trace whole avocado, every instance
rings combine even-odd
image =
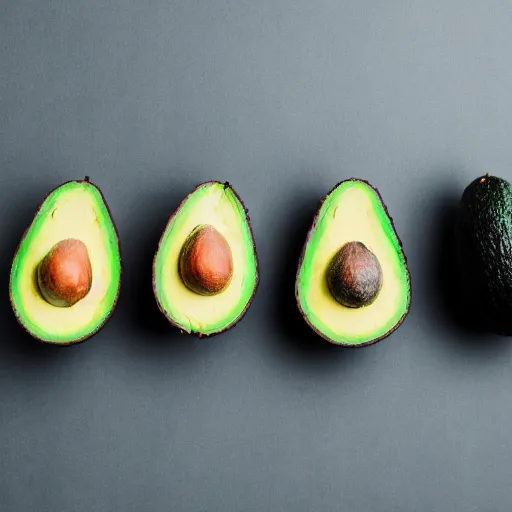
[[[512,185],[504,179],[495,176],[487,175],[476,179],[467,186],[462,195],[457,222],[456,233],[458,252],[458,263],[463,283],[467,289],[466,297],[482,317],[483,322],[488,330],[505,335],[512,335]]]

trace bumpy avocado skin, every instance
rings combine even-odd
[[[394,225],[393,219],[389,213],[387,206],[384,202],[379,190],[366,180],[358,178],[352,177],[337,183],[326,195],[320,202],[320,208],[315,216],[311,227],[308,233],[299,258],[299,262],[296,276],[295,293],[298,308],[305,321],[316,334],[331,344],[338,347],[353,348],[360,348],[372,345],[386,338],[400,327],[409,313],[412,301],[412,295],[411,276],[406,255],[404,251],[403,245]],[[338,188],[347,183],[361,184],[372,190],[376,196],[379,206],[386,217],[389,223],[390,228],[397,243],[401,256],[402,262],[401,269],[404,279],[408,284],[407,289],[406,306],[403,313],[394,325],[385,333],[355,344],[336,341],[312,323],[301,303],[300,298],[300,283],[299,278],[307,249],[315,230],[321,221],[320,213],[323,205],[327,200]]]
[[[12,263],[9,287],[9,296],[12,309],[15,317],[18,323],[26,333],[39,342],[50,345],[54,345],[64,347],[79,344],[94,337],[103,329],[110,319],[116,307],[120,291],[123,272],[119,235],[109,207],[101,190],[98,186],[91,182],[90,177],[86,176],[83,180],[74,180],[65,182],[50,191],[44,198],[37,209],[33,220],[30,225],[23,234],[15,250]],[[111,226],[114,235],[112,240],[118,259],[118,266],[117,283],[114,298],[107,313],[100,322],[87,332],[75,337],[70,337],[69,339],[56,341],[50,338],[42,336],[29,327],[23,313],[18,309],[18,305],[15,297],[17,290],[15,289],[14,276],[14,271],[15,265],[20,256],[20,252],[26,239],[35,223],[40,212],[44,210],[50,197],[69,185],[75,184],[84,185],[95,191],[101,199],[102,204]]]
[[[212,180],[198,184],[182,201],[178,207],[169,218],[166,226],[163,232],[153,259],[153,274],[152,283],[153,291],[158,308],[170,324],[184,334],[201,338],[212,338],[226,332],[234,327],[244,318],[250,307],[257,293],[259,286],[259,261],[257,252],[255,239],[248,210],[241,198],[230,183]],[[254,260],[254,284],[250,295],[243,308],[236,317],[222,328],[207,332],[202,329],[187,328],[183,323],[179,322],[165,304],[163,298],[159,289],[162,285],[162,280],[158,269],[159,265],[158,261],[165,248],[165,239],[175,220],[181,215],[182,211],[189,201],[200,191],[211,187],[219,187],[231,193],[240,207],[240,220],[244,223],[247,228],[250,240],[250,249],[252,252]],[[218,296],[211,296],[208,300],[223,300]]]
[[[461,280],[467,300],[475,304],[486,328],[499,334],[512,335],[512,185],[502,178],[487,175],[477,178],[468,185],[462,194],[456,227],[457,254]]]

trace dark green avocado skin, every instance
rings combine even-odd
[[[456,230],[458,264],[464,287],[465,300],[469,300],[474,305],[472,309],[482,315],[482,322],[488,330],[505,335],[512,335],[512,185],[502,178],[487,175],[476,179],[466,187],[461,198]]]

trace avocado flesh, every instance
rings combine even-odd
[[[299,308],[307,322],[316,332],[331,343],[352,346],[366,345],[382,339],[398,327],[408,312],[411,298],[410,278],[404,253],[390,217],[377,191],[363,180],[350,179],[340,183],[326,196],[306,240],[297,274],[296,285],[296,295]],[[370,305],[358,308],[349,308],[338,303],[331,294],[325,276],[330,263],[336,253],[343,245],[353,241],[361,242],[376,256],[382,268],[382,285],[377,297]]]
[[[200,185],[186,197],[169,221],[160,241],[154,260],[153,273],[154,291],[158,306],[170,322],[185,332],[208,336],[227,330],[240,320],[250,304],[258,286],[258,269],[256,252],[248,218],[244,206],[230,185],[217,182],[208,182]],[[233,274],[229,285],[220,293],[210,296],[200,295],[188,289],[183,282],[179,273],[179,259],[183,244],[194,229],[203,224],[210,224],[223,235],[231,248],[233,263]]]
[[[59,344],[68,344],[83,340],[93,335],[107,321],[114,309],[120,285],[121,271],[121,261],[117,233],[102,195],[98,188],[87,181],[72,181],[62,185],[50,193],[40,207],[34,219],[21,241],[13,261],[10,278],[10,292],[13,309],[19,322],[34,337],[45,342]],[[41,294],[37,281],[37,269],[42,260],[55,244],[66,238],[80,239],[88,249],[93,277],[90,291],[84,298],[71,307],[59,308],[48,303]]]

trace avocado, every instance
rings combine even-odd
[[[487,175],[476,178],[464,189],[459,206],[456,225],[457,266],[462,289],[461,298],[467,298],[476,308],[482,325],[498,334],[512,335],[512,185],[503,178]]]
[[[406,258],[392,221],[378,191],[366,181],[352,178],[336,185],[322,201],[306,239],[300,258],[296,278],[295,291],[298,307],[308,325],[322,337],[333,344],[354,347],[372,344],[384,338],[400,326],[409,311],[411,300],[411,282]]]
[[[244,316],[258,288],[259,278],[257,253],[247,211],[239,197],[230,184],[216,181],[209,181],[199,185],[185,198],[169,220],[160,240],[153,262],[153,289],[158,307],[172,325],[189,334],[195,334],[200,337],[213,336],[231,328]]]
[[[32,222],[24,234],[15,252],[10,275],[10,298],[13,310],[18,321],[30,335],[43,342],[61,345],[68,345],[83,341],[98,332],[111,316],[115,307],[120,288],[122,267],[117,233],[109,211],[100,190],[87,177],[83,180],[66,182],[49,193],[40,206]]]

